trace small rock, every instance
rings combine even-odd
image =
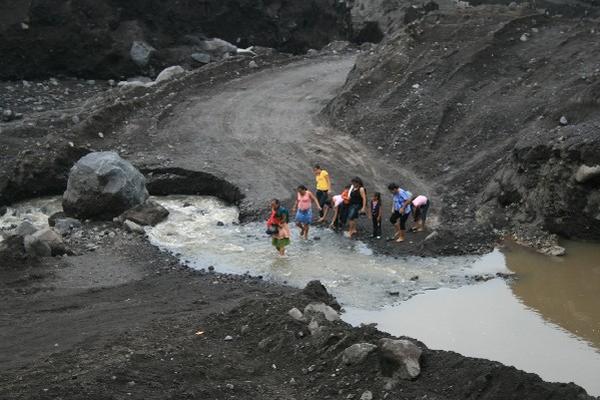
[[[298,309],[294,307],[288,311],[288,315],[294,319],[298,321],[304,321],[304,317],[301,311]]]
[[[61,238],[52,228],[48,228],[36,232],[31,235],[26,236],[24,239],[24,244],[26,252],[28,255],[36,257],[47,257],[57,255],[65,254],[65,248]]]
[[[104,138],[104,134],[101,132],[99,132],[98,135],[99,138]]]
[[[28,24],[24,22],[21,22],[21,29],[26,30],[28,30],[30,28]]]
[[[310,303],[305,307],[304,312],[305,316],[307,314],[320,314],[324,316],[330,322],[339,320],[340,318],[338,313],[331,307],[323,303]]]
[[[425,241],[433,240],[439,236],[439,233],[436,231],[434,231],[428,235],[425,239]]]
[[[126,230],[132,233],[144,234],[145,232],[144,228],[136,223],[130,220],[125,220],[124,224],[123,224]]]
[[[563,126],[568,124],[568,120],[567,120],[566,116],[561,116],[559,121],[562,126],[563,124]]]
[[[224,339],[224,341],[232,341],[233,339],[233,337],[229,335],[227,335]]]
[[[134,222],[139,225],[145,226],[146,225],[154,226],[163,221],[169,216],[169,211],[157,202],[148,199],[147,201],[132,208],[124,212],[119,218],[123,220],[129,220]]]
[[[149,62],[152,56],[156,50],[150,45],[145,42],[141,41],[134,41],[130,50],[130,56],[133,61],[140,67],[145,67]]]
[[[553,256],[564,256],[566,253],[566,249],[560,246],[556,245],[552,246],[542,249],[541,252],[546,255]]]
[[[525,33],[526,34],[521,35],[520,40],[520,41],[525,42],[529,40],[529,35]]]
[[[17,227],[16,231],[16,235],[20,237],[23,237],[34,234],[37,230],[37,228],[29,221],[24,221]]]
[[[250,328],[249,325],[243,325],[240,329],[240,333],[243,335],[247,333],[248,332]]]
[[[384,338],[379,341],[379,345],[381,352],[381,357],[397,367],[396,371],[394,371],[394,376],[403,379],[415,379],[420,373],[420,357],[423,351],[411,341],[399,339],[399,340]]]
[[[308,326],[308,329],[312,336],[318,335],[318,334],[322,332],[323,329],[319,325],[317,321],[313,319],[312,319]]]
[[[249,67],[255,69],[255,68],[259,68],[259,65],[253,60],[249,62]]]
[[[518,4],[517,3],[513,1],[514,2],[509,3],[508,8],[511,10],[516,10],[518,6]]]
[[[418,89],[420,88],[420,84],[416,83],[417,84],[413,84],[412,87],[414,89]]]
[[[347,365],[357,365],[363,362],[371,352],[372,352],[378,347],[370,343],[358,343],[352,345],[344,350],[342,357],[342,362]]]
[[[72,218],[64,218],[60,219],[56,219],[54,225],[55,230],[63,236],[64,236],[71,232],[72,230],[81,228],[82,224],[79,220]]]
[[[94,80],[88,80],[87,79],[86,84],[92,86],[96,84],[96,81]]]
[[[220,227],[224,226],[225,225],[222,221],[218,221],[216,225]]]
[[[590,166],[585,165],[581,165],[578,169],[575,175],[575,180],[579,183],[584,183],[596,178],[600,178],[600,165]]]
[[[226,388],[230,390],[233,390],[234,389],[234,385],[229,383],[225,385]]]
[[[78,124],[80,122],[80,118],[76,115],[71,118],[71,119],[74,124]]]
[[[185,73],[185,71],[183,67],[179,66],[172,66],[165,69],[159,74],[155,80],[155,83],[158,83],[171,80],[175,78],[177,76]]]
[[[191,58],[195,61],[201,64],[206,64],[210,63],[211,59],[211,57],[210,55],[205,53],[200,53],[199,52],[191,54]]]
[[[371,400],[373,399],[373,395],[371,391],[366,391],[361,395],[360,400]]]

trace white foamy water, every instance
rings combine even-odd
[[[312,227],[310,235],[313,239],[307,241],[299,239],[297,229],[293,229],[292,243],[288,248],[288,257],[282,258],[278,257],[265,232],[265,223],[238,224],[238,210],[212,198],[172,197],[155,199],[172,212],[167,221],[147,230],[148,236],[153,244],[177,254],[194,268],[206,268],[211,265],[219,272],[242,274],[248,272],[253,275],[261,275],[267,279],[297,287],[302,287],[311,280],[318,279],[345,305],[370,309],[404,299],[426,290],[442,287],[456,287],[466,284],[470,275],[508,271],[502,263],[481,262],[496,256],[428,258],[412,257],[397,258],[374,255],[370,248],[362,242],[350,240],[328,229]],[[220,221],[225,226],[217,226]]]

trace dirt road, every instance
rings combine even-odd
[[[365,181],[368,189],[382,191],[390,181],[397,181],[414,191],[431,193],[424,183],[408,172],[402,172],[399,165],[383,159],[354,138],[325,127],[318,118],[319,113],[342,85],[354,63],[354,56],[332,56],[320,59],[312,59],[266,70],[228,82],[221,87],[216,95],[204,94],[188,99],[174,108],[173,116],[163,121],[157,128],[157,135],[172,144],[170,151],[176,166],[213,173],[238,186],[247,197],[247,205],[251,208],[263,208],[273,196],[288,200],[299,183],[314,188],[314,178],[311,172],[312,165],[319,163],[330,172],[335,191],[339,191],[353,176],[358,175]],[[160,151],[170,148],[162,145]]]

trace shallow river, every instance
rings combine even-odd
[[[510,244],[485,256],[429,258],[405,257],[398,259],[376,255],[362,242],[349,240],[326,229],[312,229],[309,242],[293,237],[287,258],[279,258],[270,244],[263,223],[238,225],[238,211],[213,198],[173,196],[156,199],[172,212],[167,221],[147,230],[150,240],[162,248],[177,254],[193,268],[215,267],[218,272],[261,275],[266,279],[299,287],[314,279],[319,279],[345,308],[344,320],[353,324],[376,322],[381,330],[417,338],[432,348],[456,351],[466,355],[491,359],[537,374],[547,381],[575,382],[594,395],[600,395],[600,245],[565,242],[569,254],[561,258],[546,257],[529,250]],[[21,215],[0,217],[0,229],[27,215],[36,222],[45,220],[39,209],[45,207],[46,214],[56,210],[56,202],[42,200],[19,207]],[[472,276],[513,271],[519,278],[508,282],[499,278],[476,284]]]

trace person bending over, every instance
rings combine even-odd
[[[425,226],[427,215],[431,202],[427,197],[423,195],[419,195],[411,199],[411,203],[413,210],[413,215],[415,226],[412,230],[415,231],[420,232],[425,230]]]
[[[406,223],[409,216],[412,210],[411,207],[411,202],[412,194],[404,189],[400,188],[398,184],[394,183],[389,183],[388,188],[393,197],[392,206],[392,214],[389,221],[395,226],[395,233],[394,238],[397,242],[401,242],[405,241]]]

